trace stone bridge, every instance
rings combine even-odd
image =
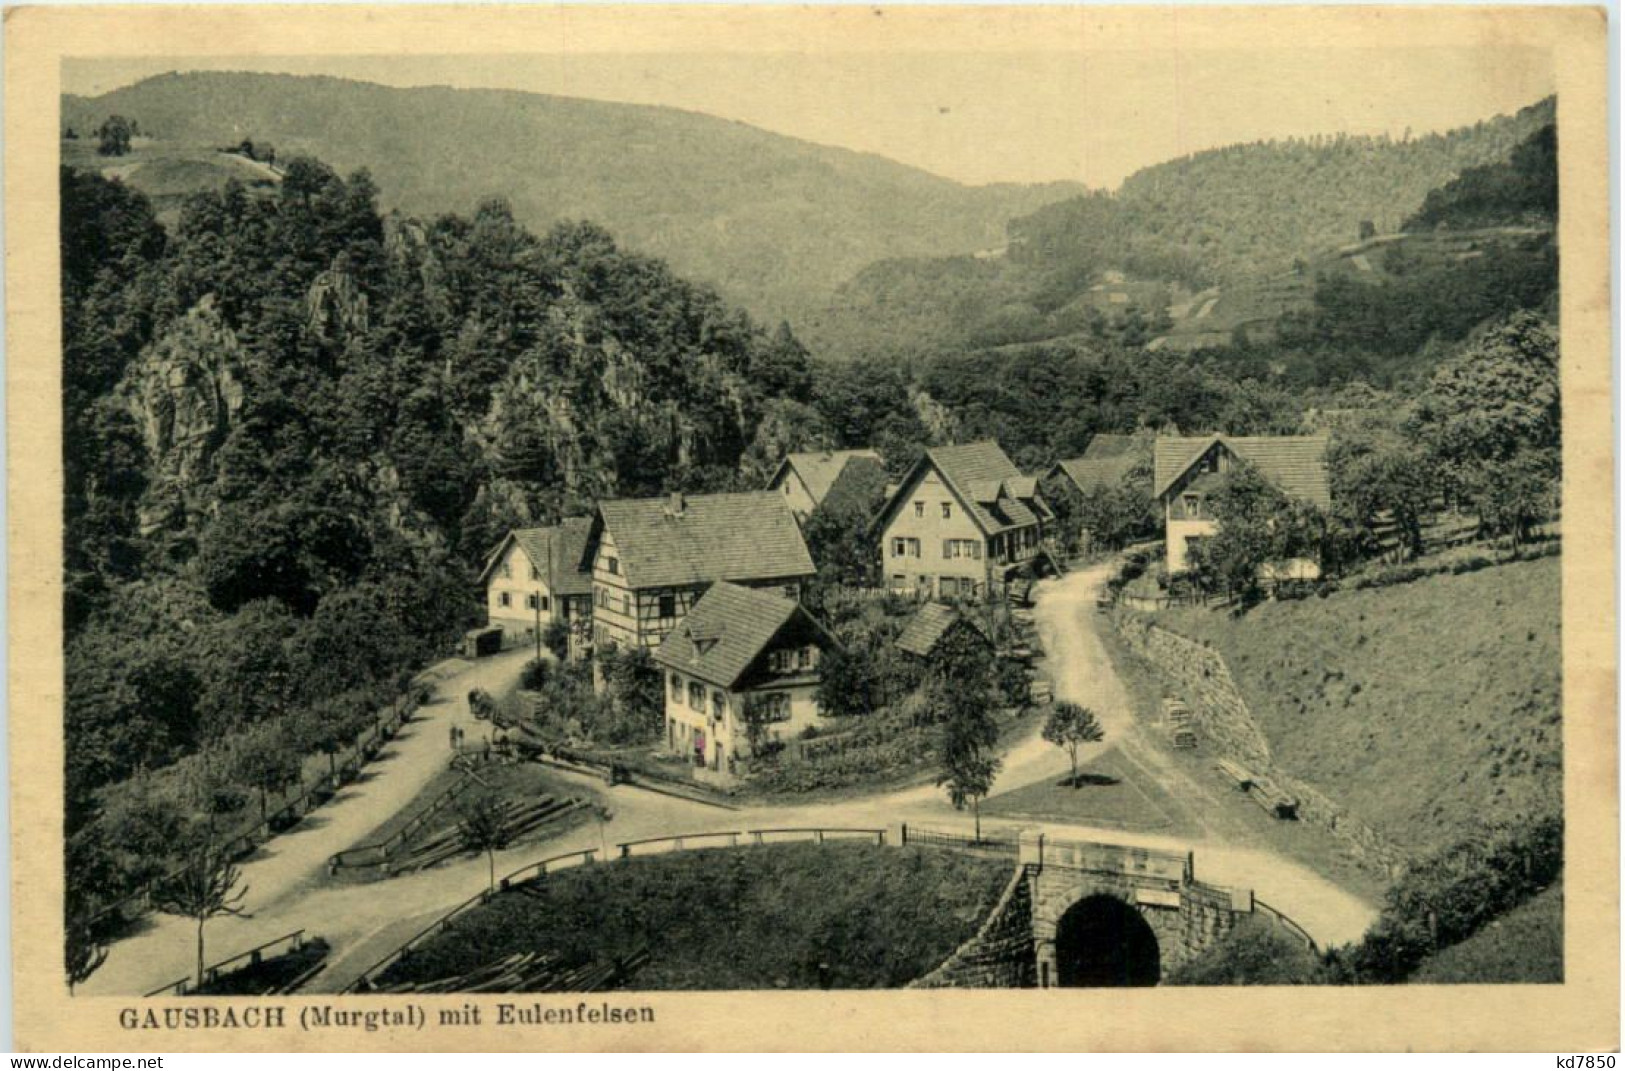
[[[1040,987],[1091,985],[1155,985],[1163,975],[1213,943],[1255,910],[1252,890],[1213,886],[1195,879],[1194,854],[1050,839],[1040,833],[1021,836],[1020,863],[1030,885],[1031,931],[1037,983]]]
[[[1215,942],[1256,909],[1252,891],[1208,884],[1195,879],[1193,854],[1097,843],[1048,839],[1041,833],[1025,832],[1020,836],[1018,865],[1007,889],[975,937],[962,946],[940,967],[914,985],[921,987],[1141,986],[1157,984],[1163,976]]]

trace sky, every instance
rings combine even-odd
[[[398,86],[431,85],[514,89],[619,102],[670,106],[726,118],[815,142],[875,153],[966,183],[1072,181],[1108,189],[1139,168],[1211,147],[1256,140],[1332,133],[1416,135],[1458,127],[1524,107],[1555,91],[1547,52],[1515,46],[1434,48],[1052,52],[918,52],[545,54],[486,56],[242,56],[69,59],[63,62],[63,91],[92,96],[161,72],[195,70],[247,70],[330,75]]]

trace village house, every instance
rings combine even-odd
[[[1286,495],[1328,510],[1331,504],[1327,458],[1328,436],[1282,436],[1246,437],[1217,434],[1197,437],[1158,437],[1154,451],[1154,495],[1165,510],[1166,568],[1170,576],[1186,571],[1189,548],[1218,530],[1208,498],[1227,472],[1244,462]],[[1319,564],[1305,560],[1274,567],[1279,574],[1299,579],[1318,578]]]
[[[979,620],[961,613],[953,607],[934,602],[928,602],[921,605],[898,636],[895,645],[899,650],[923,660],[929,659],[945,638],[964,629],[977,642],[985,645],[991,650],[993,646],[985,625]]]
[[[1082,496],[1117,486],[1140,458],[1135,449],[1136,435],[1098,434],[1093,436],[1081,456],[1057,462],[1045,475],[1045,480],[1055,480]]]
[[[824,724],[816,696],[823,654],[837,645],[834,637],[795,600],[776,590],[748,588],[726,582],[713,583],[680,624],[670,631],[653,655],[664,677],[667,748],[725,780],[732,774],[735,760],[754,756],[755,745],[783,742],[810,726]],[[758,727],[754,743],[750,725],[754,718]]]
[[[1038,496],[1035,477],[1023,475],[995,441],[930,448],[907,473],[870,529],[879,536],[885,584],[892,590],[945,599],[984,596],[1009,579],[1016,570],[1044,554],[1041,544],[1044,519],[1051,514]]]
[[[572,626],[572,654],[577,633],[585,636],[591,620],[591,576],[581,565],[591,522],[588,518],[572,518],[554,526],[511,530],[489,556],[479,582],[485,587],[488,624],[502,628],[504,646],[535,642],[538,633],[557,619]]]
[[[883,462],[879,454],[871,449],[856,450],[789,453],[775,471],[768,484],[767,490],[782,494],[799,521],[803,522],[822,503],[846,485],[869,481],[883,484],[885,479]]]
[[[817,572],[795,519],[782,494],[758,492],[686,496],[680,492],[657,498],[600,502],[585,548],[584,560],[590,564],[593,590],[593,645],[654,650],[685,617],[708,587],[720,581],[775,590],[794,601]]]

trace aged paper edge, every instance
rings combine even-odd
[[[9,472],[13,980],[16,1046],[24,1051],[541,1050],[1493,1050],[1610,1050],[1618,1046],[1618,897],[1615,566],[1605,11],[1582,7],[1328,8],[893,7],[347,7],[13,8],[6,12],[7,363]],[[1550,48],[1557,77],[1560,151],[1566,544],[1563,560],[1566,853],[1566,980],[1564,985],[1306,989],[611,994],[612,1003],[653,1006],[654,1025],[300,1031],[298,1009],[315,1003],[384,1008],[386,998],[282,998],[290,1025],[281,1031],[137,1031],[120,1027],[119,1011],[156,1002],[119,998],[69,998],[61,974],[61,479],[56,162],[60,62],[63,56],[546,52],[1067,51],[1095,48],[1290,49],[1305,41],[1374,48],[1517,45]],[[417,998],[431,1014],[464,998]]]

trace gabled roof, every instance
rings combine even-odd
[[[1031,499],[1034,480],[1024,476],[995,441],[930,448],[911,468],[874,523],[877,528],[895,513],[903,497],[926,467],[934,467],[961,501],[967,512],[985,534],[991,535],[1013,528],[1037,524],[1038,519],[1024,498]],[[1026,495],[1017,494],[1024,489],[1028,490]]]
[[[1154,495],[1160,499],[1179,478],[1215,444],[1221,444],[1238,458],[1254,466],[1264,478],[1289,496],[1302,499],[1322,508],[1331,506],[1326,454],[1329,436],[1269,436],[1251,437],[1211,435],[1200,437],[1160,437],[1156,440],[1154,455]]]
[[[1134,435],[1098,434],[1091,439],[1082,456],[1060,461],[1050,469],[1050,476],[1058,473],[1068,477],[1080,492],[1087,493],[1118,484],[1139,460],[1134,448],[1136,439]]]
[[[800,615],[816,628],[816,623],[797,602],[777,593],[720,582],[712,585],[652,655],[656,662],[728,689],[734,686],[786,625]]]
[[[786,456],[775,471],[768,485],[769,489],[777,488],[784,473],[793,468],[801,478],[815,504],[822,502],[850,462],[856,458],[879,464],[883,463],[880,455],[872,449],[851,450],[790,453]]]
[[[584,566],[586,548],[592,525],[591,517],[565,519],[555,530],[550,547],[549,587],[555,596],[590,596],[592,591],[590,566]]]
[[[927,657],[948,630],[958,622],[968,623],[986,638],[985,629],[979,621],[965,616],[952,607],[937,602],[926,602],[913,616],[895,642],[898,649],[922,657]]]
[[[610,531],[617,549],[622,573],[633,588],[684,586],[721,581],[789,579],[814,575],[816,570],[795,519],[782,496],[767,491],[602,501],[594,522],[594,533],[601,525]]]
[[[548,588],[556,596],[591,595],[590,571],[583,573],[580,567],[591,522],[589,518],[570,518],[554,526],[511,530],[489,556],[480,576],[480,583],[485,584],[512,544],[517,544],[535,568],[544,576]]]

